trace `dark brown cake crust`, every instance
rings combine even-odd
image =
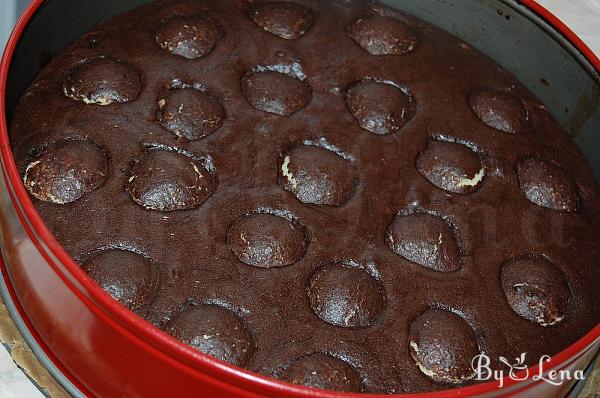
[[[92,277],[115,291],[133,287],[120,300],[158,326],[198,348],[262,374],[321,387],[372,392],[408,392],[440,389],[473,382],[465,361],[482,350],[499,369],[498,356],[513,358],[525,351],[531,364],[544,354],[555,354],[599,322],[600,261],[600,192],[582,156],[567,135],[543,107],[515,78],[465,43],[425,23],[372,2],[357,0],[297,0],[297,5],[258,1],[162,1],[149,5],[105,23],[55,56],[26,92],[12,121],[11,136],[15,155],[36,206],[56,238]],[[132,256],[125,272],[105,271],[117,253]],[[77,142],[71,157],[59,149]],[[96,257],[106,249],[127,251]],[[148,275],[132,275],[134,268]]]

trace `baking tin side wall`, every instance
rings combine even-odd
[[[7,113],[9,121],[21,96],[34,78],[51,57],[69,44],[100,23],[120,14],[147,3],[152,0],[102,0],[102,7],[98,7],[98,0],[79,0],[75,3],[71,0],[49,0],[42,5],[26,29],[16,49],[11,65],[7,86],[6,101]]]

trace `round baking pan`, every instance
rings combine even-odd
[[[110,397],[128,396],[277,397],[350,397],[359,395],[316,390],[281,382],[237,368],[189,348],[124,308],[93,283],[58,243],[44,224],[28,196],[11,153],[7,126],[19,98],[48,59],[65,46],[99,23],[142,4],[149,0],[78,0],[34,0],[19,21],[7,45],[0,68],[0,202],[1,247],[4,262],[0,265],[3,281],[1,292],[12,306],[12,313],[44,362],[73,395]],[[453,34],[482,51],[512,73],[543,102],[570,134],[583,153],[600,182],[600,60],[562,23],[532,0],[384,0],[386,4],[410,13]],[[537,366],[529,368],[529,377],[518,373],[519,381],[507,378],[499,390],[497,380],[434,393],[402,395],[406,397],[513,396],[564,396],[571,388],[576,380],[567,381],[557,386],[532,378],[540,372]],[[600,324],[583,337],[545,363],[544,371],[585,369],[600,347]]]

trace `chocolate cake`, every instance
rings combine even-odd
[[[93,280],[126,307],[190,346],[234,365],[288,382],[341,391],[384,393],[440,390],[477,382],[470,361],[481,352],[490,356],[493,368],[503,368],[498,357],[514,358],[526,351],[528,364],[566,348],[600,321],[600,205],[600,192],[585,161],[567,134],[543,106],[512,75],[466,43],[422,21],[369,0],[219,1],[156,1],[104,23],[53,57],[24,95],[12,120],[11,137],[15,157],[36,208],[58,240]]]

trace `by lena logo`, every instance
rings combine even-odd
[[[550,370],[546,371],[544,368],[551,359],[550,355],[544,355],[539,359],[537,372],[530,371],[526,361],[526,353],[522,353],[519,357],[515,358],[513,364],[502,355],[498,358],[501,363],[505,365],[508,369],[492,369],[490,357],[482,353],[473,358],[471,366],[474,372],[475,380],[484,381],[497,380],[499,388],[504,386],[504,380],[506,376],[512,380],[519,381],[530,379],[534,381],[542,381],[557,386],[562,385],[565,381],[580,380],[584,380],[584,374],[582,370],[570,371],[572,370]]]

